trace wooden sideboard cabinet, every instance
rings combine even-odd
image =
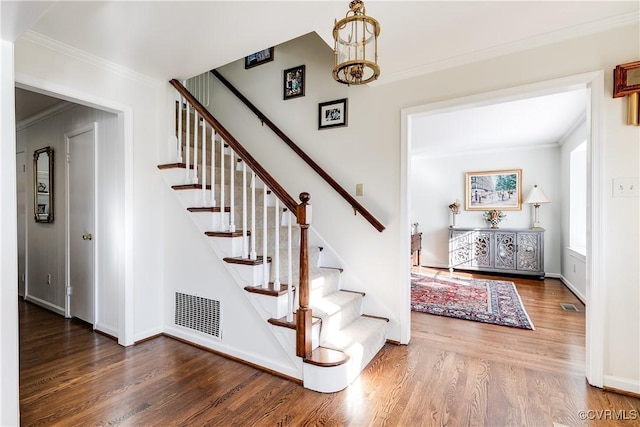
[[[419,266],[421,262],[420,256],[421,250],[422,232],[411,235],[411,249],[412,265]]]
[[[528,275],[533,275],[544,279],[544,230],[530,229],[457,228],[449,228],[449,270],[458,269]]]

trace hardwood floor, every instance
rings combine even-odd
[[[166,337],[161,337],[125,349],[111,339],[92,332],[91,328],[77,320],[68,320],[20,299],[20,403],[22,426],[74,425],[147,426],[314,426],[552,426],[556,423],[567,425],[629,426],[640,425],[640,399],[604,391],[589,386],[584,377],[584,306],[557,279],[527,280],[500,277],[496,279],[514,281],[536,329],[531,331],[412,312],[412,340],[409,346],[387,344],[353,385],[340,393],[322,394],[307,390],[294,383]],[[574,303],[580,312],[565,312],[559,305],[564,302]],[[587,415],[593,419],[581,420],[579,411],[591,411]]]

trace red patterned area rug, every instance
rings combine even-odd
[[[523,306],[522,302],[513,282],[452,277],[445,278],[411,273],[411,309],[414,311],[468,320],[527,329],[535,329]]]

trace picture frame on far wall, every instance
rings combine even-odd
[[[322,129],[345,126],[348,126],[348,99],[346,98],[320,103],[319,104],[318,129]]]
[[[465,210],[475,210],[521,210],[522,202],[522,169],[470,172],[465,172]]]
[[[305,65],[300,65],[283,71],[283,99],[285,100],[293,98],[300,97],[305,95]]]
[[[245,57],[245,69],[253,68],[254,67],[274,60],[274,46],[266,49],[259,51]]]

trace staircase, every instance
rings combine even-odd
[[[314,233],[308,233],[311,211],[308,194],[302,192],[300,204],[296,203],[221,125],[176,81],[171,82],[189,104],[188,111],[176,112],[176,162],[158,166],[167,185],[171,186],[180,204],[239,286],[243,288],[247,297],[297,367],[304,387],[321,392],[334,392],[345,388],[354,380],[385,344],[388,319],[362,314],[362,304],[366,294],[345,289],[341,283],[342,269],[338,266],[325,264],[321,239]]]

